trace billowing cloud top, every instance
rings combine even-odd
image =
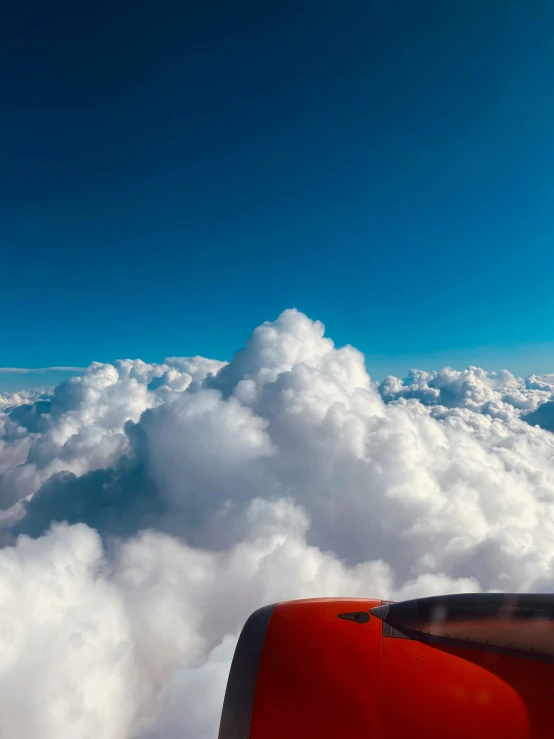
[[[379,385],[368,377],[362,355],[353,347],[336,348],[319,323],[292,309],[256,329],[247,345],[227,364],[199,357],[167,359],[161,366],[128,360],[94,365],[47,393],[0,395],[0,710],[4,732],[12,739],[83,739],[97,735],[110,739],[215,738],[227,673],[238,632],[249,613],[264,603],[295,597],[345,595],[399,598],[467,590],[550,590],[554,581],[554,434],[554,375],[522,379],[505,372],[494,374],[472,367],[464,371],[412,372],[405,381],[390,376]]]

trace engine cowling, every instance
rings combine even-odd
[[[431,739],[465,739],[472,737],[515,739],[554,736],[551,708],[554,695],[554,666],[549,648],[553,620],[550,613],[511,608],[512,630],[499,631],[499,624],[506,626],[507,611],[499,607],[510,596],[465,596],[424,599],[396,605],[377,599],[316,599],[284,602],[262,608],[251,615],[240,634],[229,676],[220,725],[219,739],[334,739],[346,737],[369,739],[405,739],[410,736]],[[528,630],[514,647],[508,640]]]

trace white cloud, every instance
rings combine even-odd
[[[79,739],[94,736],[103,736],[112,739],[127,735],[136,709],[134,656],[125,609],[120,594],[97,570],[103,561],[99,536],[82,524],[71,528],[61,526],[38,540],[20,539],[16,547],[0,550],[0,708],[3,732],[14,739],[33,737]]]
[[[0,374],[23,374],[47,372],[53,371],[58,372],[80,372],[85,370],[86,368],[82,367],[68,366],[53,366],[49,367],[33,368],[9,367],[0,367]]]
[[[507,372],[493,374],[477,368],[412,373],[405,381],[390,377],[378,386],[367,375],[362,355],[352,347],[336,348],[320,324],[295,311],[286,311],[275,322],[263,324],[229,364],[201,358],[169,358],[159,365],[132,360],[93,365],[46,396],[22,393],[2,397],[0,420],[0,514],[0,611],[9,657],[0,669],[0,703],[4,694],[10,736],[105,736],[117,739],[207,738],[216,734],[227,671],[238,631],[248,614],[262,604],[288,598],[333,595],[398,597],[481,589],[530,590],[554,584],[554,435],[540,426],[554,404],[554,375],[521,379]],[[38,538],[16,538],[23,531]]]
[[[8,392],[0,393],[0,411],[28,403],[34,402],[40,399],[41,396],[47,394],[47,391],[43,389],[34,389],[32,390],[21,390],[13,392]]]

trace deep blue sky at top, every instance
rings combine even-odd
[[[164,356],[198,354],[228,359],[256,325],[292,305],[323,321],[336,343],[352,343],[367,354],[369,369],[377,375],[418,366],[474,364],[513,366],[518,371],[553,371],[554,163],[554,4],[548,0],[270,0],[41,2],[6,3],[0,31],[0,271],[0,366],[80,365],[127,356],[160,362]]]

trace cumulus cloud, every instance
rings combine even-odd
[[[47,397],[48,391],[44,389],[34,389],[32,390],[21,390],[13,392],[8,392],[0,393],[0,411],[4,411],[7,409],[26,404],[33,403],[38,400],[43,396]]]
[[[262,604],[290,598],[339,595],[405,598],[441,592],[550,589],[554,580],[554,435],[548,430],[554,404],[554,375],[524,378],[474,368],[411,373],[405,380],[389,377],[379,384],[369,378],[362,355],[351,346],[336,348],[321,324],[291,309],[257,328],[229,363],[201,358],[168,358],[160,365],[125,359],[112,364],[96,364],[47,393],[1,396],[0,432],[0,649],[9,656],[0,667],[0,707],[11,737],[102,736],[124,739],[206,738],[216,736],[227,673],[237,635],[247,615]]]

